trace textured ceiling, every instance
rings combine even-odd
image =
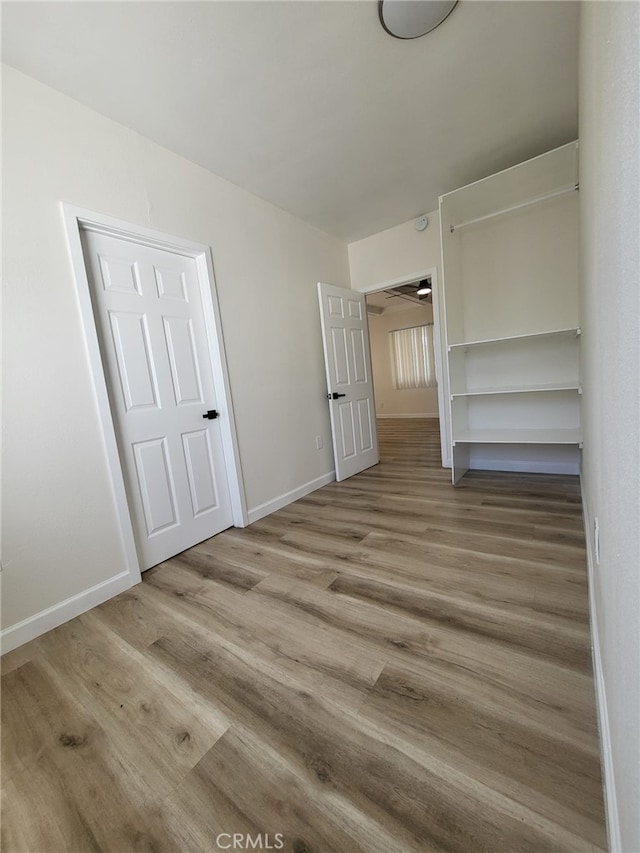
[[[577,137],[577,36],[579,4],[575,2],[495,2],[463,0],[440,28],[420,39],[405,42],[391,38],[379,27],[376,2],[304,2],[236,2],[3,2],[3,59],[9,64],[326,231],[351,242],[436,208],[438,195]]]

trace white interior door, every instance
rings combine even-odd
[[[83,231],[82,240],[95,317],[130,510],[142,568],[149,568],[232,525],[232,513],[208,342],[197,265],[193,258],[107,234]]]
[[[365,296],[356,291],[319,282],[318,287],[335,465],[336,479],[341,481],[379,462],[370,349]]]

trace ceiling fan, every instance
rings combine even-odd
[[[400,297],[415,303],[432,303],[432,282],[430,276],[425,279],[385,290],[387,300],[388,299]]]

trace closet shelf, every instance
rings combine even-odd
[[[449,229],[452,234],[456,231],[497,217],[512,213],[539,203],[554,199],[565,194],[579,190],[578,182],[561,187],[548,193],[532,197],[510,206],[494,210],[484,215],[454,224],[450,224]]]
[[[533,444],[550,445],[554,444],[573,445],[582,445],[581,429],[490,429],[488,430],[467,430],[453,435],[453,444]]]
[[[450,352],[455,349],[491,344],[534,339],[556,336],[567,335],[574,335],[577,337],[581,335],[581,327],[566,328],[542,331],[541,332],[484,339],[467,341],[458,343],[449,344],[448,349]]]
[[[493,387],[489,387],[459,392],[451,392],[451,400],[458,397],[463,397],[525,393],[567,391],[574,391],[581,393],[582,389],[577,381],[562,383],[547,383],[526,385]]]
[[[578,473],[582,441],[580,429],[580,336],[578,304],[577,233],[578,205],[569,201],[577,186],[577,142],[573,142],[440,197],[440,212],[446,351],[447,409],[450,420],[452,480],[455,486],[468,470],[486,467],[504,470]],[[525,217],[520,212],[537,204],[536,213]],[[567,204],[550,202],[566,193]],[[494,227],[479,226],[497,216]]]

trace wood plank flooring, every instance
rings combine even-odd
[[[230,530],[145,573],[142,584],[3,658],[3,850],[54,853],[61,851],[188,851],[207,853],[229,849],[282,849],[296,853],[406,853],[432,851],[515,853],[605,850],[606,846],[588,621],[584,540],[577,478],[473,472],[454,491],[440,466],[437,422],[425,420],[384,420],[379,422],[381,464],[341,484],[331,484],[244,530]]]

